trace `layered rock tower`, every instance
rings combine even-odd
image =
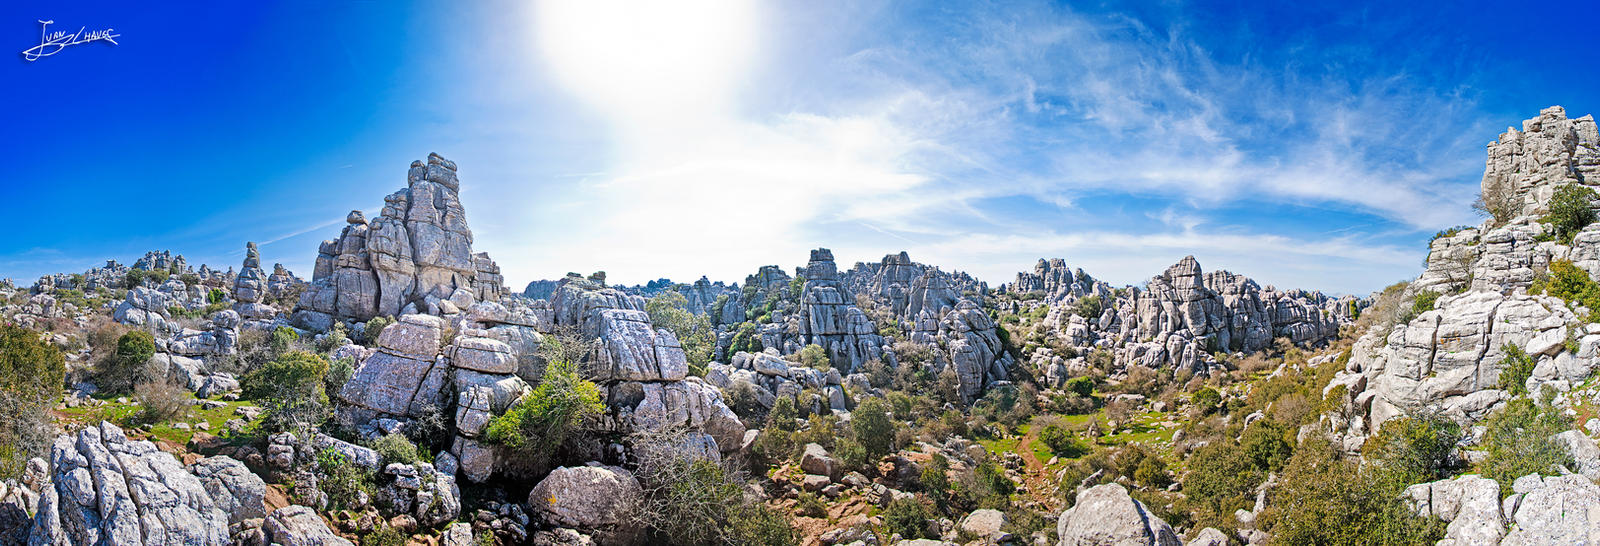
[[[314,330],[326,330],[336,321],[365,321],[375,317],[414,313],[454,315],[477,301],[497,301],[504,290],[498,266],[484,253],[473,253],[473,237],[459,199],[459,184],[455,163],[433,153],[425,161],[413,161],[407,176],[408,187],[386,197],[382,212],[369,223],[361,211],[351,211],[339,239],[322,242],[310,288],[303,294],[292,318],[295,325]]]

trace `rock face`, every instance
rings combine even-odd
[[[375,317],[419,312],[434,315],[455,315],[476,301],[498,301],[504,289],[498,266],[485,254],[472,252],[473,239],[460,202],[455,163],[431,153],[426,162],[414,161],[408,174],[408,187],[386,197],[382,212],[369,223],[360,211],[352,211],[347,218],[348,225],[337,240],[323,242],[311,285],[302,296],[292,319],[298,326],[323,331],[335,321],[365,321]]]
[[[304,506],[294,505],[275,510],[263,523],[260,529],[262,535],[259,543],[280,546],[354,546],[351,542],[335,534],[312,509]]]
[[[535,486],[529,494],[528,503],[530,514],[552,527],[573,528],[592,534],[602,544],[629,544],[638,541],[641,531],[631,519],[632,509],[642,498],[642,488],[631,473],[619,467],[609,466],[558,467]]]
[[[1495,481],[1473,475],[1465,475],[1456,478],[1414,485],[1404,491],[1417,515],[1438,517],[1448,523],[1447,534],[1441,544],[1474,545],[1592,544],[1600,531],[1600,513],[1593,508],[1600,505],[1600,486],[1579,475],[1550,476],[1528,475],[1516,480],[1511,495],[1503,499],[1499,497],[1499,486]]]
[[[1596,126],[1591,116],[1569,120],[1561,107],[1551,107],[1523,123],[1523,131],[1509,130],[1489,146],[1482,189],[1487,199],[1505,203],[1503,218],[1486,220],[1481,226],[1446,231],[1432,241],[1426,269],[1400,296],[1406,308],[1418,293],[1457,294],[1439,297],[1432,310],[1413,316],[1384,317],[1355,344],[1349,363],[1329,387],[1343,386],[1354,418],[1333,423],[1347,449],[1354,450],[1386,420],[1411,410],[1435,408],[1465,425],[1492,413],[1508,396],[1498,381],[1507,345],[1515,345],[1533,357],[1536,367],[1524,386],[1532,392],[1547,388],[1563,393],[1588,378],[1596,366],[1596,354],[1600,349],[1600,330],[1588,330],[1565,302],[1553,297],[1528,294],[1529,286],[1555,262],[1562,259],[1594,276],[1600,275],[1600,224],[1592,224],[1576,234],[1570,245],[1550,239],[1550,226],[1539,222],[1553,193],[1564,184],[1600,185],[1600,152],[1596,151]]]
[[[1099,296],[1104,301],[1109,300],[1113,293],[1111,286],[1088,275],[1080,268],[1069,268],[1064,259],[1058,258],[1047,260],[1041,258],[1036,264],[1033,272],[1018,272],[1015,282],[1001,286],[1001,291],[1020,294],[1031,292],[1042,292],[1045,302],[1056,303],[1065,302],[1069,303],[1088,296]]]
[[[43,489],[28,544],[227,544],[230,515],[213,499],[202,480],[186,471],[178,460],[146,441],[129,441],[121,430],[107,422],[95,427],[87,427],[74,436],[60,436],[51,449],[51,484]]]
[[[962,396],[968,400],[974,399],[991,384],[1009,379],[1009,368],[1014,360],[1004,350],[992,319],[981,308],[980,301],[988,290],[985,284],[962,272],[948,273],[934,267],[912,261],[906,252],[886,256],[877,264],[857,264],[845,277],[847,285],[858,294],[864,294],[888,310],[897,327],[908,334],[910,341],[934,348],[934,358],[930,371],[936,374],[951,366],[956,371]]]
[[[811,251],[811,257],[805,272],[805,282],[800,304],[793,321],[795,352],[805,345],[817,344],[825,349],[833,365],[845,373],[850,373],[870,360],[884,358],[884,338],[877,334],[876,327],[853,301],[853,297],[840,281],[832,253],[826,248]]]
[[[249,471],[244,463],[225,456],[217,456],[204,459],[189,466],[187,470],[200,480],[205,490],[220,509],[227,513],[229,524],[238,523],[247,519],[266,517],[266,506],[264,502],[266,487],[262,479]]]
[[[155,289],[144,287],[137,287],[129,290],[124,301],[113,311],[113,320],[122,324],[139,327],[156,332],[170,332],[177,326],[171,322],[170,307],[176,305],[175,300],[167,294]]]
[[[1079,492],[1074,506],[1061,514],[1057,526],[1060,546],[1142,546],[1147,545],[1182,546],[1172,527],[1153,514],[1140,502],[1131,498],[1123,486],[1113,483],[1096,486]]]
[[[712,437],[722,452],[738,449],[745,430],[744,425],[723,400],[720,392],[697,377],[688,377],[687,358],[678,340],[669,331],[654,328],[643,311],[644,298],[619,291],[579,277],[568,277],[562,281],[554,296],[552,311],[555,326],[574,329],[585,338],[595,340],[595,350],[585,371],[587,378],[599,384],[611,414],[610,425],[616,433],[686,429],[704,432]]]
[[[1522,130],[1509,129],[1488,146],[1487,161],[1482,183],[1485,190],[1497,190],[1508,195],[1521,211],[1519,215],[1538,215],[1548,211],[1547,205],[1556,188],[1569,182],[1600,186],[1600,137],[1592,115],[1568,120],[1565,110],[1558,105],[1541,110],[1538,117],[1524,121]]]

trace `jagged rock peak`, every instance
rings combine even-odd
[[[338,321],[365,321],[377,316],[392,316],[411,311],[436,315],[454,315],[477,301],[499,300],[503,290],[499,268],[486,254],[472,252],[473,237],[458,195],[460,187],[455,163],[432,152],[426,162],[414,161],[407,173],[407,187],[387,196],[381,213],[368,223],[361,211],[352,211],[347,217],[348,224],[338,239],[322,243],[311,288],[304,293],[292,319],[299,327],[322,331]]]
[[[1541,110],[1538,116],[1523,122],[1521,131],[1511,127],[1495,141],[1488,144],[1486,166],[1482,182],[1484,196],[1502,195],[1509,199],[1515,216],[1545,214],[1546,206],[1556,189],[1567,183],[1578,183],[1593,186],[1600,185],[1600,136],[1592,114],[1569,120],[1563,107],[1554,106]]]

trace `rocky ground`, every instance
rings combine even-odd
[[[238,271],[194,266],[166,251],[77,273],[45,276],[26,288],[5,282],[5,425],[0,427],[0,544],[1261,544],[1577,544],[1593,542],[1600,520],[1582,507],[1600,504],[1600,380],[1593,375],[1600,335],[1600,223],[1593,223],[1600,150],[1594,122],[1551,107],[1490,145],[1483,187],[1486,222],[1439,233],[1420,277],[1364,298],[1271,287],[1186,257],[1138,286],[1115,287],[1055,258],[994,287],[964,273],[915,262],[903,251],[841,270],[829,249],[815,249],[799,267],[762,266],[742,281],[608,286],[603,272],[532,283],[520,295],[507,292],[498,265],[473,246],[455,163],[434,154],[409,166],[407,186],[388,196],[374,219],[353,210],[337,239],[324,242],[309,281],[277,265],[269,274],[252,242]],[[43,396],[23,395],[43,378]]]

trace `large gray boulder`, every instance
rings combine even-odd
[[[265,536],[266,544],[277,546],[354,546],[351,542],[335,534],[315,511],[308,507],[297,505],[292,505],[275,510],[263,523],[262,530]]]
[[[528,505],[531,514],[550,526],[573,528],[594,534],[600,544],[625,544],[638,540],[641,530],[632,519],[633,509],[642,498],[642,488],[631,473],[619,467],[609,466],[559,467],[537,484],[529,494]]]
[[[215,456],[203,459],[189,466],[187,470],[198,478],[217,506],[228,514],[228,523],[238,523],[247,519],[262,518],[267,515],[265,501],[266,483],[246,467],[244,463],[226,456]]]
[[[1181,546],[1181,542],[1170,525],[1148,511],[1146,506],[1130,497],[1123,485],[1112,483],[1096,486],[1079,492],[1074,506],[1061,514],[1057,526],[1060,546],[1142,546],[1146,545]]]
[[[188,472],[174,456],[160,451],[148,441],[129,441],[121,429],[106,421],[97,426],[86,427],[76,434],[58,437],[52,447],[50,463],[53,484],[43,488],[28,544],[113,544],[117,545],[172,544],[228,544],[229,515],[213,500],[200,479]]]
[[[1464,475],[1456,478],[1414,485],[1407,488],[1404,494],[1412,503],[1419,515],[1437,517],[1448,523],[1445,540],[1452,546],[1498,545],[1505,534],[1499,487],[1496,481],[1474,475]]]

